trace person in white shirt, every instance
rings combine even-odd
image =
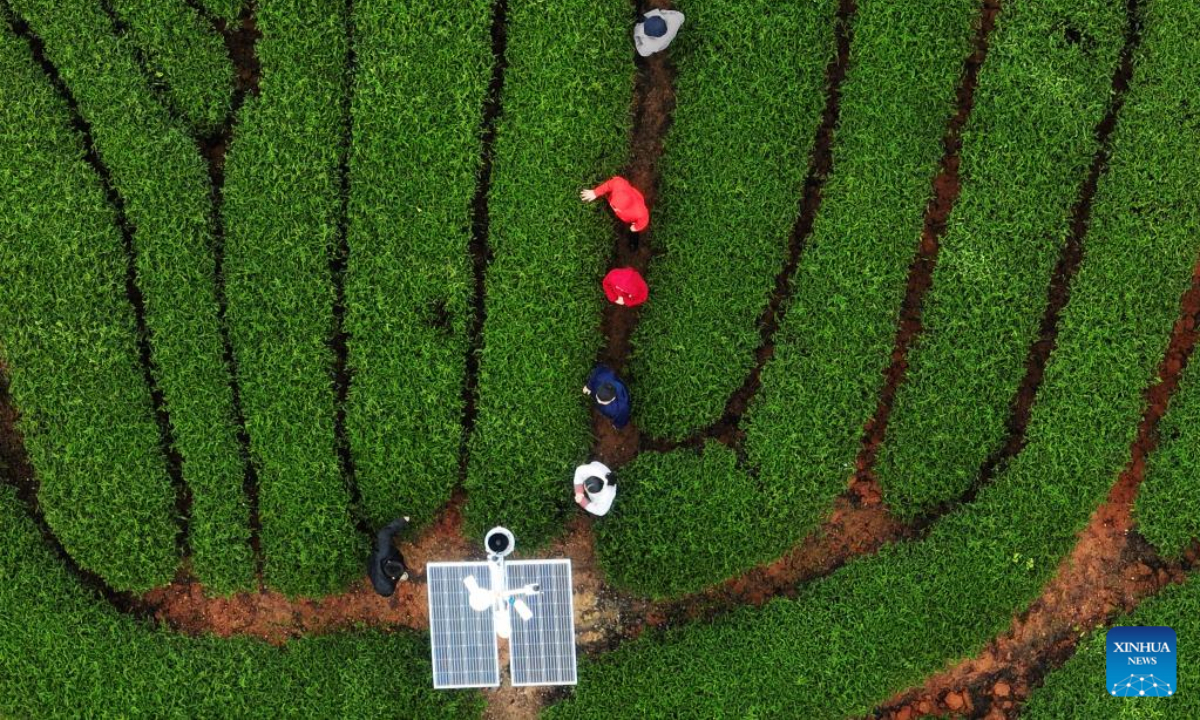
[[[610,476],[612,471],[604,464],[596,461],[578,467],[575,472],[574,480],[575,502],[588,512],[598,516],[604,516],[609,510],[616,495],[616,486]]]
[[[667,48],[673,40],[684,22],[684,16],[681,12],[669,10],[652,10],[641,16],[635,25],[634,32],[635,47],[638,54],[644,58]]]

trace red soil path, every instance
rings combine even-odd
[[[1009,630],[991,642],[978,657],[962,662],[884,705],[878,716],[902,720],[923,715],[965,713],[973,717],[1014,718],[1032,689],[1039,686],[1046,672],[1068,659],[1083,635],[1125,613],[1169,583],[1181,582],[1197,560],[1199,547],[1189,551],[1181,562],[1164,562],[1135,530],[1131,510],[1144,475],[1146,458],[1157,446],[1156,430],[1200,336],[1200,263],[1197,264],[1190,289],[1182,297],[1180,315],[1173,328],[1169,345],[1158,372],[1159,381],[1146,391],[1146,408],[1130,453],[1130,460],[1102,506],[1093,515],[1070,556],[1059,566],[1058,573],[1026,611],[1015,616]]]

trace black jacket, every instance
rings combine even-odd
[[[399,518],[382,529],[378,532],[375,550],[368,562],[368,574],[377,593],[382,596],[389,597],[394,593],[397,584],[408,571],[402,556],[393,544],[393,537],[407,527],[408,523],[405,519]],[[385,565],[389,560],[398,561],[398,565],[394,564],[393,571],[389,573]]]

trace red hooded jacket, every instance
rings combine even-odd
[[[605,276],[602,284],[605,294],[609,301],[616,303],[618,299],[624,299],[622,305],[629,307],[640,305],[648,299],[648,287],[641,275],[635,269],[626,267],[612,270]]]
[[[643,230],[648,226],[650,218],[643,195],[626,180],[622,177],[616,176],[593,189],[597,197],[609,196],[608,201],[610,206],[619,219],[626,223],[632,224],[631,229],[636,232]]]

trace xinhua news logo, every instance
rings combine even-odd
[[[1173,629],[1168,627],[1113,627],[1106,634],[1106,690],[1110,696],[1123,697],[1168,697],[1177,693],[1177,650],[1176,635]]]

